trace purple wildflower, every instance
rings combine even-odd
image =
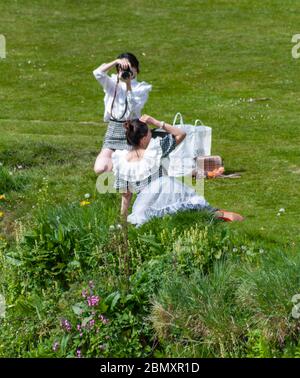
[[[94,326],[95,322],[95,320],[93,319],[89,321],[89,324],[91,328]]]
[[[97,306],[100,300],[99,296],[95,296],[94,295],[87,297],[88,306],[91,307]]]
[[[108,324],[109,322],[109,320],[105,317],[102,315],[100,315],[99,318],[103,324]]]
[[[77,358],[81,358],[82,356],[81,350],[79,349],[78,348],[76,352]]]
[[[81,292],[83,298],[86,298],[88,294],[87,290],[82,290],[82,294]]]
[[[56,340],[53,344],[52,348],[55,353],[57,351],[59,347],[59,344]]]
[[[89,281],[89,284],[88,284],[90,288],[90,289],[94,289],[95,287],[94,282],[93,281]]]
[[[72,327],[70,323],[67,319],[62,319],[61,321],[61,325],[64,330],[68,332],[70,332]]]
[[[77,330],[80,331],[81,329],[81,325],[79,324],[77,324]]]

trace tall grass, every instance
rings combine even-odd
[[[155,329],[160,339],[167,344],[171,342],[179,343],[187,349],[196,357],[205,350],[207,355],[216,356],[227,356],[233,353],[238,347],[239,340],[246,326],[244,319],[243,309],[235,303],[235,294],[238,283],[234,278],[234,266],[223,262],[219,262],[214,265],[211,275],[205,275],[197,270],[188,278],[179,274],[171,277],[164,283],[155,299],[151,317]]]
[[[299,253],[292,254],[285,251],[274,250],[262,258],[260,266],[257,269],[250,266],[246,266],[241,269],[240,274],[242,282],[237,291],[237,300],[239,304],[250,312],[251,320],[261,331],[264,337],[268,340],[277,342],[284,346],[286,339],[299,337],[300,325],[300,321],[292,317],[292,309],[294,305],[292,301],[293,296],[300,293],[300,257]]]
[[[1,165],[0,168],[0,194],[6,193],[10,191],[16,191],[21,190],[25,186],[28,181],[28,177],[24,173],[20,174],[21,173],[16,173],[7,169],[6,167]]]

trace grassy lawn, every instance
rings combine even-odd
[[[293,1],[225,1],[133,1],[129,2],[87,1],[82,4],[76,1],[28,1],[1,3],[1,32],[7,39],[7,59],[0,62],[0,125],[1,129],[0,160],[9,166],[22,165],[35,177],[21,202],[11,193],[11,210],[21,214],[28,211],[26,204],[34,202],[36,181],[40,175],[46,175],[53,183],[53,191],[62,202],[94,189],[95,177],[92,172],[93,161],[101,145],[106,125],[102,122],[103,106],[103,93],[91,72],[97,66],[112,59],[121,51],[133,51],[141,60],[140,79],[153,83],[153,90],[144,111],[171,122],[175,113],[180,110],[188,123],[200,118],[213,128],[213,153],[224,157],[226,171],[242,172],[242,179],[212,181],[205,184],[205,195],[213,205],[238,211],[245,215],[246,223],[231,226],[253,237],[290,245],[299,242],[299,206],[298,193],[300,174],[298,107],[300,85],[297,79],[300,62],[291,58],[291,36],[297,32],[297,14],[300,6]],[[269,100],[248,102],[250,98],[266,98]],[[39,147],[42,142],[48,146],[48,153]],[[287,210],[281,217],[276,216],[280,208]]]
[[[5,190],[0,175],[0,194],[5,194],[6,200],[1,202],[1,210],[5,213],[0,223],[2,236],[13,240],[16,228],[16,220],[30,219],[44,198],[44,181],[48,183],[47,195],[50,203],[61,205],[82,200],[86,192],[101,200],[103,209],[111,210],[112,218],[118,214],[119,197],[96,194],[93,165],[106,129],[103,119],[103,91],[92,75],[92,70],[104,62],[112,61],[121,52],[130,51],[138,56],[141,67],[140,80],[145,80],[154,86],[143,112],[171,123],[175,114],[180,111],[188,124],[199,118],[213,130],[212,154],[223,156],[226,173],[241,172],[241,178],[205,181],[205,196],[212,205],[241,213],[246,217],[245,222],[221,226],[233,230],[241,240],[246,237],[263,246],[277,246],[286,251],[298,250],[299,244],[300,135],[299,116],[300,85],[299,78],[300,61],[292,58],[292,35],[299,33],[299,22],[300,3],[293,0],[199,0],[129,1],[27,0],[13,1],[0,1],[0,33],[6,36],[7,57],[0,62],[0,161],[14,176],[24,180],[23,189]],[[282,208],[286,210],[279,216],[278,211]]]

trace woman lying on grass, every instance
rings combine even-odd
[[[139,226],[154,217],[160,217],[180,211],[193,209],[202,210],[207,210],[213,213],[216,218],[223,219],[229,221],[237,220],[240,221],[244,219],[241,215],[211,207],[204,198],[196,193],[193,189],[178,181],[175,177],[171,177],[164,174],[164,170],[162,164],[162,159],[166,157],[179,144],[184,140],[186,133],[180,129],[159,121],[152,117],[144,114],[140,119],[126,122],[125,126],[126,130],[126,138],[129,145],[132,146],[132,150],[117,150],[112,155],[113,171],[116,179],[114,185],[116,189],[122,192],[122,197],[121,214],[126,217],[128,222]],[[167,134],[161,138],[152,138],[152,134],[147,124],[163,128]],[[133,206],[132,213],[128,216],[128,210],[133,192],[138,194]]]

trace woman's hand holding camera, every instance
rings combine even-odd
[[[117,67],[118,65],[121,70],[125,70],[129,68],[131,68],[129,63],[127,59],[125,58],[121,59],[119,59],[115,60],[115,64]]]
[[[133,77],[133,71],[131,66],[129,62],[126,58],[122,58],[124,59],[118,59],[114,62],[117,62],[115,63],[118,70],[118,78],[124,82],[128,85]]]

